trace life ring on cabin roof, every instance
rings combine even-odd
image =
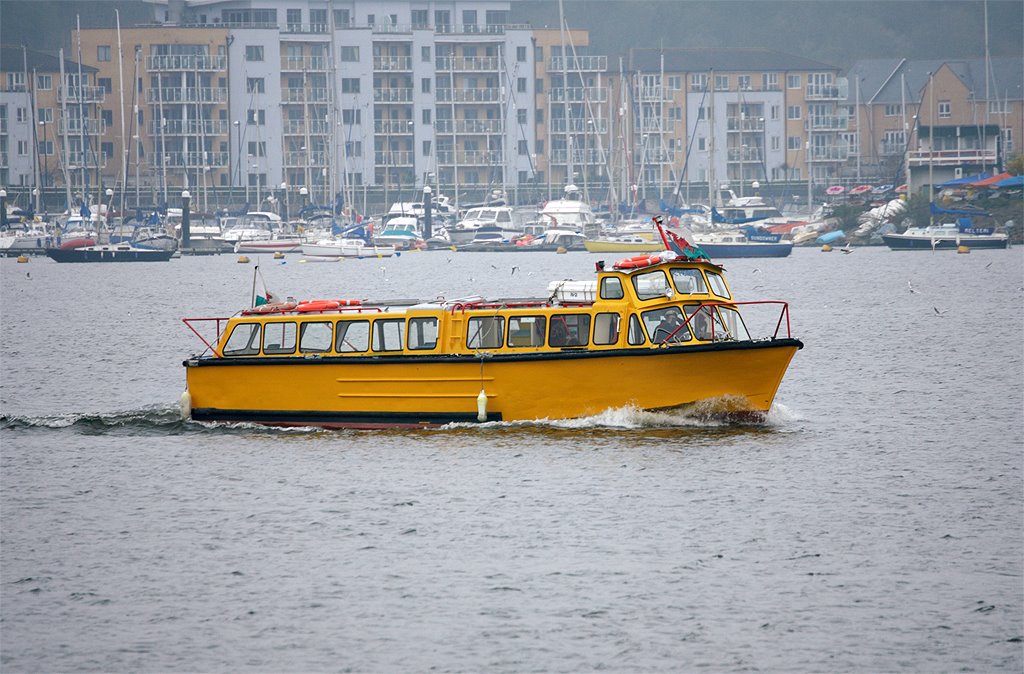
[[[310,300],[299,303],[294,310],[299,313],[316,312],[336,309],[340,306],[338,301],[330,300]]]
[[[620,260],[612,266],[617,269],[633,269],[642,268],[660,263],[663,261],[660,254],[637,256]]]
[[[331,300],[338,303],[339,307],[350,306],[359,306],[362,304],[362,300],[356,299],[340,299],[336,300]]]

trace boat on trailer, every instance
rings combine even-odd
[[[183,318],[207,349],[184,360],[187,387],[181,401],[183,417],[210,422],[251,422],[271,425],[373,428],[582,417],[625,406],[664,411],[708,400],[721,400],[729,413],[760,416],[769,410],[788,365],[802,343],[791,336],[788,305],[780,301],[745,302],[734,299],[720,267],[682,239],[663,236],[666,251],[623,259],[608,267],[599,261],[593,281],[555,281],[542,297],[378,302],[360,299],[277,302],[243,310],[224,318]],[[748,328],[744,316],[749,312],[756,317],[772,312],[763,332]]]

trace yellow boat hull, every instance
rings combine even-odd
[[[417,426],[479,420],[478,396],[484,391],[486,421],[508,421],[583,417],[626,405],[648,410],[672,408],[704,400],[728,397],[750,411],[767,412],[792,357],[802,344],[793,338],[767,342],[720,343],[666,348],[571,351],[493,357],[426,357],[293,359],[289,358],[186,360],[193,419],[213,421],[245,421],[278,425],[309,425],[370,428],[399,425]]]
[[[622,242],[607,240],[598,240],[584,240],[584,246],[588,252],[602,253],[606,252],[611,253],[654,253],[666,250],[661,241],[637,242]]]

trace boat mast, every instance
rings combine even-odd
[[[123,218],[125,207],[125,190],[127,182],[128,158],[128,143],[125,131],[125,115],[123,69],[123,54],[119,10],[115,9],[118,50],[118,65],[120,105],[119,109],[120,129],[120,141],[122,152],[122,156],[119,169],[120,174],[117,180],[121,182],[120,206],[119,210]]]
[[[709,136],[708,151],[709,155],[708,174],[708,193],[710,206],[718,206],[720,196],[717,187],[715,175],[715,149],[714,102],[714,71],[712,68],[709,72],[707,85],[710,91],[708,120],[709,126]]]
[[[81,32],[80,23],[80,15],[76,15],[77,28],[78,74],[78,89],[80,141],[81,145],[80,149],[82,154],[81,168],[82,184],[82,192],[83,202],[86,202],[87,192],[87,163],[88,156],[86,142],[86,121],[84,106],[85,89],[82,71]]]
[[[934,198],[934,185],[933,178],[934,156],[934,100],[933,73],[928,72],[929,107],[928,111],[929,121],[929,183],[928,187],[929,203],[929,225],[934,226],[934,217],[931,207],[931,203]]]
[[[38,119],[37,121],[38,109],[38,104],[36,88],[36,70],[34,67],[32,71],[31,90],[31,113],[30,118],[32,123],[33,159],[34,185],[35,183],[34,196],[34,207],[37,213],[40,209],[41,190],[40,181],[40,161],[39,142],[37,133]],[[26,86],[28,86],[27,54],[27,48],[23,44],[23,71],[26,82]]]
[[[562,66],[562,85],[566,140],[566,155],[567,159],[566,170],[566,185],[572,184],[574,172],[570,126],[569,85],[567,75],[566,38],[565,34],[566,24],[564,16],[564,7],[563,0],[559,0],[560,33]]]
[[[158,108],[160,119],[160,155],[161,177],[163,202],[165,209],[168,203],[167,188],[166,163],[167,158],[166,149],[166,137],[165,132],[166,120],[164,114],[162,87],[162,75],[157,74]]]
[[[61,85],[64,91],[64,95],[60,97],[61,101],[61,113],[64,129],[62,135],[64,159],[62,163],[62,170],[64,177],[67,204],[70,213],[72,206],[71,179],[69,174],[68,167],[70,156],[69,134],[70,128],[67,107],[67,101],[69,89],[65,72],[65,61],[63,47],[59,51]]]

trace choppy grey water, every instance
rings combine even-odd
[[[294,430],[207,426],[177,421],[175,405],[185,379],[181,360],[199,344],[179,321],[182,316],[229,315],[249,299],[252,269],[229,256],[137,265],[69,265],[1,260],[0,665],[4,671],[736,671],[1022,671],[1024,536],[1021,469],[1024,428],[1024,258],[1021,248],[964,255],[861,249],[848,256],[799,249],[788,259],[727,261],[730,282],[740,297],[790,300],[795,335],[804,341],[765,424],[730,426],[696,417],[618,410],[585,420],[385,432]],[[541,294],[549,279],[590,277],[594,255],[430,253],[328,264],[262,262],[271,289],[294,295],[398,297]]]

